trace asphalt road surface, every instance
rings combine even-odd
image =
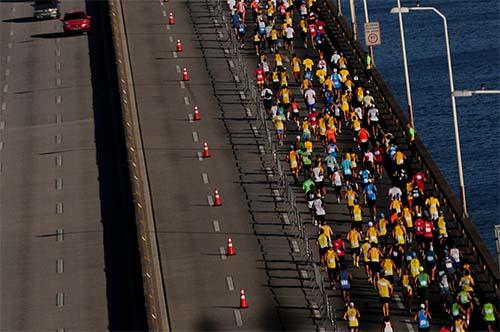
[[[170,322],[173,331],[224,330],[292,330],[301,331],[316,330],[318,322],[314,318],[312,298],[302,270],[307,273],[307,267],[293,249],[290,226],[283,225],[281,203],[273,195],[276,185],[265,169],[270,157],[262,155],[258,149],[263,140],[254,132],[239,94],[242,84],[236,84],[231,70],[235,64],[229,62],[218,39],[213,20],[204,1],[148,2],[124,1],[124,14],[136,97],[152,194]],[[238,309],[240,287],[246,291],[249,309]],[[222,207],[210,207],[214,189],[218,189],[222,197]],[[237,252],[235,256],[223,256],[229,235]],[[205,141],[209,144],[211,158],[202,160],[198,158]],[[199,107],[201,121],[189,122],[189,116],[195,106]],[[188,69],[190,81],[181,82],[183,67]],[[184,52],[175,53],[177,39],[181,40]],[[175,25],[167,25],[169,11],[174,14]]]
[[[114,109],[116,94],[113,89],[116,79],[112,74],[113,63],[105,46],[105,2],[68,1],[63,3],[63,11],[86,9],[93,18],[94,29],[90,35],[64,35],[59,20],[33,21],[31,2],[0,1],[0,96],[1,100],[0,127],[0,159],[1,295],[0,330],[68,330],[145,329],[142,288],[138,270],[133,216],[130,212],[130,194],[126,184],[128,174],[123,172],[123,142],[120,138],[119,110]]]

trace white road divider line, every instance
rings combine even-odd
[[[236,324],[239,328],[240,327],[244,324],[243,323],[240,310],[236,309],[235,308],[234,313]]]
[[[214,232],[220,232],[220,225],[218,220],[214,220],[213,222]]]
[[[233,278],[230,276],[226,276],[226,280],[227,286],[229,291],[234,291],[234,285]]]
[[[57,258],[56,265],[56,271],[58,274],[62,274],[64,271],[64,259],[60,258],[58,260]]]
[[[219,249],[219,253],[220,253],[221,260],[226,260],[227,258],[226,251],[225,247],[221,246]]]
[[[192,132],[193,141],[196,142],[198,142],[199,139],[198,134],[195,130],[194,132]]]
[[[202,173],[202,177],[203,181],[204,184],[208,184],[209,183],[208,174],[206,173]]]

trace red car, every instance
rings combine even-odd
[[[69,12],[65,13],[63,20],[62,18],[64,32],[89,32],[91,25],[91,20],[90,22],[91,17],[86,15],[85,11],[76,11],[74,12]]]

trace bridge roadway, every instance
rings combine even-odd
[[[120,178],[119,151],[124,147],[116,144],[111,119],[114,81],[107,74],[103,27],[104,8],[97,2],[86,4],[83,0],[63,1],[62,11],[85,9],[93,16],[94,34],[67,36],[62,33],[61,21],[55,20],[33,21],[31,2],[21,1],[0,1],[0,97],[1,101],[0,120],[0,258],[1,264],[0,287],[0,330],[30,330],[61,331],[68,330],[145,329],[141,297],[142,283],[136,281],[135,253],[129,249],[129,241],[135,241],[135,236],[127,225],[127,189],[121,184]]]
[[[229,62],[218,38],[213,21],[205,1],[123,1],[124,21],[132,70],[133,81],[149,179],[171,330],[177,331],[220,330],[285,330],[308,331],[317,329],[318,323],[314,318],[313,301],[309,285],[303,280],[309,269],[294,252],[290,226],[284,225],[280,217],[281,203],[273,198],[274,180],[264,171],[271,157],[261,155],[258,146],[263,140],[252,129],[254,123],[249,120],[239,93],[242,83],[235,83],[231,70],[235,64]],[[246,291],[249,309],[238,310],[240,287]],[[233,239],[236,256],[225,256],[220,250],[224,251],[229,236]],[[211,207],[210,202],[217,187],[222,197],[222,207]],[[206,140],[212,157],[201,161],[198,156]],[[201,113],[201,121],[190,122],[188,117],[196,105]],[[183,67],[188,69],[190,81],[181,82]],[[175,52],[177,38],[181,40],[184,49],[182,53]],[[174,14],[175,25],[167,25],[169,11]]]
[[[303,267],[291,252],[287,226],[280,225],[279,206],[269,193],[276,186],[263,171],[267,157],[258,157],[259,135],[252,135],[251,124],[245,116],[243,104],[238,95],[238,86],[232,76],[234,63],[229,63],[218,39],[213,19],[203,1],[147,2],[143,3],[124,1],[124,13],[134,82],[153,200],[170,319],[173,330],[232,329],[242,314],[243,329],[286,329],[307,330],[312,328],[310,314],[311,303],[298,272]],[[362,327],[367,330],[379,329],[381,321],[380,304],[374,290],[367,282],[362,269],[351,269],[354,275],[353,297],[362,315]],[[344,52],[352,68],[356,68],[365,87],[371,90],[382,113],[383,123],[394,133],[399,144],[406,150],[400,129],[383,103],[373,82],[367,80],[360,62],[336,26],[330,26],[329,31],[330,43]],[[327,198],[328,220],[335,231],[345,235],[350,222],[345,205],[333,204],[331,195]],[[401,330],[416,330],[415,324],[403,309],[400,290],[397,286],[391,313],[392,322]],[[441,308],[435,284],[431,290],[431,307],[434,328],[448,320]],[[223,257],[218,252],[230,234],[233,238],[238,254],[234,257]],[[251,308],[243,312],[237,310],[237,289],[246,288]],[[215,187],[222,191],[223,207],[210,207],[207,198]],[[249,40],[244,55],[244,62],[250,72],[257,64]],[[339,146],[344,149],[353,147],[350,130],[345,130],[339,138]],[[213,157],[201,161],[197,157],[204,141],[208,141]],[[192,123],[187,119],[194,106],[199,106],[203,121]],[[338,291],[330,292],[338,316],[342,316],[342,305]],[[384,195],[391,184],[385,172],[384,179],[378,183],[379,192]],[[304,219],[309,217],[299,189],[296,188]],[[181,39],[185,50],[181,53],[174,52],[176,39]],[[189,69],[190,82],[181,82],[183,66]],[[166,24],[169,12],[174,12],[176,24],[170,26]],[[312,246],[316,229],[310,224],[308,228]],[[296,39],[297,51],[301,57],[306,53]],[[388,202],[381,198],[378,208],[385,210]],[[453,223],[449,225],[451,234],[457,234],[457,227]],[[340,330],[346,330],[345,322],[339,321]],[[465,258],[473,262],[475,258],[466,253]],[[410,166],[418,168],[420,163],[412,161]],[[457,241],[461,249],[467,250],[463,242]],[[299,94],[296,86],[292,85],[295,95]],[[233,286],[226,283],[229,276]],[[326,17],[329,24],[334,22]]]
[[[374,82],[370,81],[359,58],[350,46],[346,38],[332,17],[332,13],[326,5],[326,1],[318,1],[320,14],[327,24],[328,44],[325,49],[325,59],[329,59],[332,53],[332,47],[344,53],[348,61],[351,72],[356,69],[364,88],[370,90],[381,113],[381,123],[384,129],[394,134],[396,141],[408,157],[410,154],[401,130],[387,106]],[[361,268],[353,269],[348,258],[349,270],[354,274],[352,297],[361,313],[361,327],[367,331],[378,330],[382,321],[382,314],[380,303],[373,287],[367,283],[365,273]],[[481,264],[477,264],[477,259],[465,242],[462,234],[453,219],[451,208],[441,200],[448,223],[448,232],[464,255],[463,260],[470,263],[473,267],[477,294],[481,299],[484,293],[495,294]],[[351,220],[345,203],[337,204],[334,200],[334,191],[329,189],[326,201],[328,214],[327,221],[332,227],[335,233],[341,233],[344,239],[350,227]],[[396,286],[391,309],[391,321],[398,329],[408,331],[417,330],[413,317],[408,315],[402,301],[402,294],[400,286]],[[430,289],[430,308],[433,318],[433,329],[438,329],[440,324],[449,324],[448,316],[442,309],[437,285],[433,284]],[[384,212],[387,216],[389,203],[385,196],[391,184],[385,168],[383,179],[376,181],[379,194],[379,198],[377,202],[377,210]],[[243,51],[246,66],[250,70],[257,67],[257,59],[253,50],[252,43],[248,41]],[[337,137],[338,145],[341,150],[353,149],[352,131],[344,129],[342,134]],[[295,135],[299,134],[290,123],[287,129],[288,133],[284,147],[279,151],[283,160],[287,153],[287,146],[293,144]],[[339,290],[328,292],[333,301],[338,317],[343,315],[343,304]],[[294,191],[302,204],[302,216],[305,221],[310,218],[301,189],[297,186]],[[310,50],[305,50],[299,38],[295,38],[296,52],[298,56],[302,57],[307,54],[313,56],[317,52]],[[480,322],[480,309],[476,308],[474,317],[470,326],[474,330],[483,328]],[[420,170],[422,166],[416,159],[409,158],[409,168],[415,170]],[[296,96],[300,96],[300,92],[296,83],[290,83],[292,93]],[[435,182],[428,181],[426,190],[433,191],[437,188]],[[308,233],[312,235],[316,234],[316,228],[309,222]],[[338,325],[341,330],[347,330],[345,322],[339,320]],[[247,16],[247,26],[252,26],[253,22]],[[315,144],[315,151],[321,151],[321,145]],[[418,303],[418,299],[414,299],[414,312]],[[369,211],[364,209],[364,216],[369,215]],[[314,240],[311,238],[311,245],[315,246]],[[288,75],[292,76],[291,69]],[[288,178],[292,182],[292,176]],[[481,246],[479,241],[476,245]]]

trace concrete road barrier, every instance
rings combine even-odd
[[[113,43],[119,82],[122,117],[125,134],[131,185],[134,202],[137,232],[141,261],[145,302],[149,331],[170,331],[170,322],[167,307],[162,270],[160,262],[155,222],[152,205],[149,180],[146,168],[142,137],[136,104],[133,79],[130,64],[126,28],[123,23],[122,0],[109,0]]]

